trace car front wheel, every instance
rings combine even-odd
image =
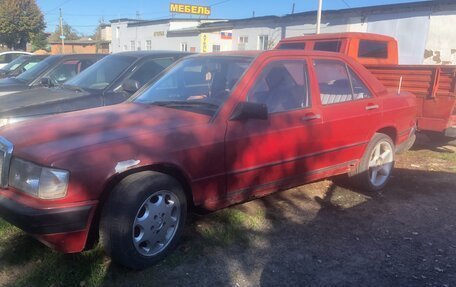
[[[113,190],[103,208],[100,227],[101,240],[106,251],[116,263],[132,269],[143,269],[161,260],[175,248],[182,233],[186,218],[187,208],[186,196],[178,181],[165,174],[149,171],[145,171],[125,177]]]

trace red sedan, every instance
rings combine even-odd
[[[0,130],[0,215],[53,248],[67,253],[83,251],[100,233],[105,250],[116,262],[134,269],[144,268],[163,258],[176,246],[184,226],[187,210],[196,206],[212,210],[327,177],[347,173],[355,184],[367,190],[378,191],[387,184],[393,169],[395,152],[406,149],[414,139],[416,106],[413,95],[406,93],[398,94],[387,91],[365,68],[341,54],[318,52],[277,50],[264,52],[237,52],[191,56],[183,59],[133,96],[128,102],[114,106],[64,114],[9,126]]]

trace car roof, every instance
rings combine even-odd
[[[22,54],[27,55],[31,55],[33,54],[28,52],[22,51],[7,51],[3,52],[0,52],[0,55],[7,54]]]
[[[188,55],[192,55],[194,53],[186,52],[175,51],[161,50],[158,50],[154,51],[129,51],[116,53],[110,55],[124,55],[139,58],[150,56],[155,56],[174,55],[184,56]]]

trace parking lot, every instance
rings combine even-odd
[[[344,186],[343,182],[326,180],[292,189],[213,213],[192,215],[183,239],[176,252],[161,263],[143,271],[132,271],[113,265],[100,248],[77,255],[66,255],[54,252],[21,231],[4,222],[0,221],[0,286],[139,286],[147,284],[162,286],[247,286],[307,285],[452,286],[456,281],[456,230],[454,221],[456,198],[456,148],[450,145],[444,146],[433,144],[421,136],[413,149],[397,158],[396,169],[392,181],[384,191],[378,194],[366,194]]]

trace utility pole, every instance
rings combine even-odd
[[[295,4],[294,2],[292,6],[292,10],[291,14],[294,14],[295,8]]]
[[[316,34],[320,34],[321,17],[322,7],[322,0],[318,0],[318,6],[317,17],[316,30]]]
[[[63,31],[63,21],[62,14],[62,10],[60,7],[59,11],[60,9],[60,28],[61,36],[60,34],[61,42],[61,53],[64,54],[64,43],[65,45],[64,41],[65,37]]]

